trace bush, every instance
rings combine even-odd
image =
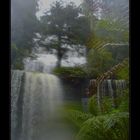
[[[112,99],[108,97],[103,97],[103,99],[101,101],[101,111],[98,107],[97,98],[97,96],[96,95],[92,96],[89,100],[88,105],[88,111],[95,116],[102,114],[104,114],[111,113],[113,109],[112,104]]]
[[[104,49],[102,51],[95,49],[90,49],[90,50],[87,57],[87,72],[89,75],[89,76],[93,77],[97,77],[101,74],[105,72],[113,66],[113,61],[115,60],[113,60],[111,52],[108,51]]]
[[[125,79],[127,82],[129,79],[129,64],[127,65],[116,73],[117,79]]]
[[[123,112],[125,111],[129,111],[129,89],[125,89],[127,90],[124,90],[122,94],[118,99],[118,104],[119,102],[118,109]]]
[[[64,77],[74,77],[85,78],[87,74],[86,73],[81,67],[61,67],[59,68],[55,68],[53,71],[53,73],[59,76]]]
[[[106,114],[111,112],[113,110],[112,103],[112,99],[109,97],[103,97],[101,105],[102,110],[102,114]]]
[[[93,96],[89,99],[88,106],[88,111],[95,116],[97,116],[99,112],[97,102],[97,96],[93,95],[95,96]]]

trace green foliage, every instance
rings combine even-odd
[[[12,44],[11,47],[11,59],[12,65],[12,69],[23,69],[23,65],[22,58],[23,56],[20,51],[19,48],[16,48],[18,47],[14,44]]]
[[[95,116],[102,114],[102,115],[105,114],[112,113],[113,108],[112,105],[112,99],[108,97],[103,97],[103,99],[101,101],[101,112],[99,108],[98,109],[97,97],[95,94],[94,96],[93,96],[89,99],[88,106],[88,111]]]
[[[93,95],[95,96],[93,96],[89,99],[88,106],[88,111],[95,116],[97,116],[99,112],[97,102],[97,96]]]
[[[121,62],[122,61],[124,60],[122,59],[129,58],[129,45],[125,44],[127,45],[123,44],[125,45],[121,45],[117,44],[119,45],[115,45],[111,44],[113,45],[106,45],[104,48],[108,50],[108,51],[112,53],[112,56],[115,61],[115,64],[117,64]]]
[[[109,52],[105,50],[100,51],[100,50],[95,49],[91,49],[89,52],[87,59],[87,71],[89,74],[90,75],[94,77],[96,77],[108,70],[108,69],[112,66],[113,62],[112,54]]]
[[[86,73],[81,67],[61,67],[59,68],[55,68],[53,72],[53,73],[62,77],[77,77],[82,78],[86,77],[87,74]]]
[[[101,102],[101,106],[102,112],[100,113],[105,114],[107,114],[111,112],[112,112],[113,109],[112,104],[112,99],[109,97],[103,97],[102,101]]]
[[[76,127],[81,127],[82,124],[88,119],[92,117],[92,114],[83,112],[76,110],[68,110],[67,112],[67,116],[69,120],[73,122]]]
[[[97,36],[101,36],[99,37],[103,38],[107,40],[110,40],[110,42],[128,42],[129,38],[128,39],[129,35],[128,29],[125,29],[125,26],[119,22],[113,21],[114,20],[109,20],[105,19],[107,20],[99,20],[96,25],[96,31],[95,31]]]
[[[80,11],[78,7],[76,7],[74,3],[70,3],[65,6],[64,7],[63,3],[56,1],[52,6],[49,12],[44,15],[41,19],[42,29],[42,34],[46,36],[49,35],[55,35],[61,37],[61,43],[64,44],[79,44],[83,42],[88,36],[90,34],[90,30],[88,21],[86,17],[82,16],[79,17]]]
[[[115,113],[115,114],[99,116],[91,118],[84,122],[77,136],[77,140],[110,140],[108,139],[115,140],[128,140],[129,128],[129,114],[127,112],[123,112],[121,113]]]
[[[68,101],[64,102],[64,107],[65,111],[69,110],[73,110],[82,111],[83,110],[81,102],[75,101]]]
[[[99,115],[110,114],[120,112],[129,112],[129,89],[127,88],[128,89],[120,90],[119,89],[116,91],[117,97],[113,100],[115,100],[116,105],[115,109],[112,105],[113,101],[111,97],[106,96],[102,97],[101,102],[101,112],[99,108],[98,109],[97,96],[95,95],[90,98],[88,104],[88,111],[95,116]]]
[[[30,51],[29,50],[25,48],[21,48],[17,47],[17,45],[13,43],[11,45],[11,65],[12,69],[18,69],[23,70],[24,68],[23,60],[25,57],[30,56]]]
[[[117,80],[118,79],[125,79],[127,82],[129,79],[129,65],[130,64],[126,65],[127,66],[123,68],[116,73]]]
[[[60,67],[62,58],[66,57],[66,53],[69,49],[69,47],[74,47],[78,48],[77,45],[81,45],[85,44],[90,34],[90,27],[87,17],[83,16],[79,16],[80,12],[79,8],[74,5],[74,3],[70,3],[65,6],[60,2],[58,2],[58,1],[54,3],[49,11],[42,17],[40,22],[41,22],[42,29],[41,30],[41,35],[43,36],[43,40],[40,41],[41,42],[40,45],[41,47],[41,45],[45,47],[49,50],[54,49],[57,51],[58,67]],[[48,43],[42,43],[42,41],[48,37],[50,36],[55,36],[56,38],[57,39],[52,39],[52,41]],[[65,48],[64,46],[65,44]]]
[[[123,93],[119,93],[120,95],[118,98],[118,108],[121,112],[125,112],[123,111],[128,112],[129,112],[129,89],[124,89],[126,90],[120,91]],[[120,92],[119,90],[118,92]]]
[[[74,110],[68,110],[67,117],[68,115],[69,120],[71,120],[76,127],[80,129],[76,137],[77,140],[109,140],[107,139],[116,140],[127,140],[129,135],[129,90],[127,89],[123,91],[117,91],[117,108],[113,108],[112,105],[112,99],[108,97],[103,97],[101,101],[101,107],[102,109],[100,113],[97,102],[97,98],[95,95],[90,98],[89,101],[88,108],[89,113],[84,113],[80,111]]]

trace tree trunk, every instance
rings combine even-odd
[[[58,68],[62,66],[61,65],[62,58],[60,58],[56,57],[58,58],[57,62],[57,66]]]
[[[57,56],[57,60],[58,58],[57,63],[57,67],[61,67],[61,63],[63,54],[62,52],[61,45],[61,37],[62,36],[58,35],[58,43]]]

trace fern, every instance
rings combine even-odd
[[[129,115],[127,112],[123,112],[121,113],[115,113],[115,114],[99,116],[95,117],[95,116],[89,119],[83,123],[79,132],[76,137],[77,140],[126,140],[128,139],[129,125],[128,121]]]
[[[97,98],[95,94],[94,96],[92,96],[89,100],[88,104],[88,108],[89,112],[95,116],[97,116],[99,112],[97,102]]]
[[[68,110],[67,112],[67,116],[69,120],[73,122],[75,126],[80,127],[81,127],[81,126],[84,122],[90,118],[94,117],[93,116],[92,114],[85,113],[80,111],[74,110]]]

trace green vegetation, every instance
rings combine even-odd
[[[109,97],[103,97],[103,99],[101,101],[101,112],[98,106],[97,100],[97,96],[95,95],[93,96],[89,99],[88,106],[88,108],[89,112],[95,116],[97,116],[101,114],[104,115],[102,114],[106,114],[114,112],[114,108],[112,108],[112,99]]]
[[[80,126],[88,119],[92,117],[92,114],[89,113],[89,114],[76,110],[70,110],[66,111],[68,112],[67,116],[68,114],[68,119],[72,121],[74,124],[75,125],[78,127],[82,127]]]
[[[98,109],[97,101],[97,97],[96,96],[92,96],[89,100],[88,104],[88,108],[89,112],[95,116],[97,116],[99,112]]]
[[[111,52],[104,50],[101,51],[96,49],[90,49],[90,50],[87,57],[87,71],[90,76],[95,78],[101,74],[109,69],[113,64],[113,60]]]
[[[77,101],[67,101],[65,102],[64,103],[64,110],[73,110],[82,111],[83,109],[82,110],[82,105],[80,101],[79,102]]]
[[[67,57],[66,54],[66,53],[70,48],[74,47],[78,48],[77,45],[82,45],[86,43],[89,35],[90,35],[90,32],[89,23],[86,16],[79,16],[80,12],[80,10],[79,8],[75,6],[75,4],[71,2],[65,6],[64,5],[62,2],[56,1],[51,7],[50,11],[45,14],[45,15],[41,17],[41,21],[40,22],[42,27],[41,32],[42,35],[45,36],[42,40],[41,38],[40,44],[49,50],[54,49],[57,51],[57,60],[58,58],[57,66],[60,67],[62,58]],[[49,36],[55,36],[55,39],[52,39],[51,42],[47,43],[41,43]]]
[[[15,44],[12,44],[11,47],[11,56],[12,66],[10,67],[17,69],[23,69],[23,61],[22,63],[23,53],[22,54],[21,49],[17,48]]]
[[[27,4],[23,4],[23,0],[13,0],[12,5],[13,9],[12,10],[12,20],[11,55],[12,69],[24,69],[23,63],[23,59],[30,56],[34,46],[38,45],[41,47],[45,47],[48,52],[55,50],[57,58],[57,67],[53,71],[54,74],[65,80],[69,80],[76,83],[78,81],[83,82],[81,79],[95,79],[102,74],[121,62],[126,58],[129,58],[129,39],[128,8],[128,2],[125,0],[118,0],[114,1],[110,0],[105,0],[101,2],[90,0],[84,0],[82,4],[78,7],[73,3],[69,3],[65,6],[61,1],[54,2],[49,11],[45,12],[39,21],[35,15],[38,7],[37,1],[30,0],[30,2],[26,0]],[[69,122],[73,124],[79,131],[76,137],[77,140],[128,140],[129,132],[129,89],[123,90],[118,90],[115,99],[105,96],[103,96],[100,102],[100,107],[98,100],[97,95],[90,97],[88,104],[88,111],[84,112],[82,109],[82,105],[78,102],[66,102],[64,105],[63,112],[66,116]],[[79,49],[85,46],[86,52],[86,57],[87,63],[81,66],[69,67],[61,67],[61,60],[67,58],[67,52],[72,49],[75,49],[79,54]],[[129,82],[129,64],[123,68],[114,73],[113,78],[126,80],[127,85]],[[97,15],[99,9],[102,9],[100,19]],[[37,33],[41,36],[37,38],[36,33]],[[112,106],[115,101],[116,107]],[[45,40],[52,37],[50,41]],[[34,39],[39,39],[35,43]],[[78,89],[76,84],[74,86]],[[111,12],[105,12],[109,10]],[[122,8],[124,5],[125,9]]]
[[[107,139],[116,140],[127,140],[129,135],[129,100],[128,89],[127,89],[122,92],[123,91],[118,91],[118,97],[116,98],[117,102],[117,108],[114,108],[112,105],[112,99],[108,97],[104,97],[101,102],[101,104],[102,110],[99,110],[96,96],[91,97],[89,101],[88,108],[88,112],[85,113],[85,112],[78,110],[75,108],[65,110],[68,118],[78,129],[79,127],[79,131],[76,137],[77,140],[94,140],[92,139],[99,140],[109,140]]]
[[[116,75],[117,79],[125,79],[127,82],[129,79],[129,63],[128,65],[119,71],[118,71]]]
[[[91,118],[84,122],[77,136],[77,140],[109,140],[109,139],[114,140],[128,140],[129,132],[129,114],[126,112],[122,112],[124,113],[115,113],[115,114],[99,116]]]
[[[65,77],[72,78],[77,77],[82,78],[86,78],[87,77],[87,73],[82,69],[84,68],[78,67],[58,67],[60,68],[55,68],[53,72],[55,74],[61,77]]]

